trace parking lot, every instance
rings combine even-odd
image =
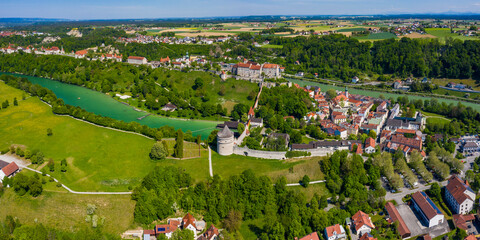
[[[420,221],[418,217],[411,208],[410,206],[405,203],[402,203],[396,206],[399,213],[403,219],[405,223],[411,232],[411,236],[417,236],[421,235],[428,234],[433,238],[444,234],[450,232],[450,229],[447,221],[435,227],[431,228],[424,226]]]

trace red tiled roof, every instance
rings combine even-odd
[[[141,60],[146,59],[143,57],[133,56],[129,56],[128,59]]]
[[[423,238],[425,240],[432,240],[431,236],[427,234],[428,235],[424,235]]]
[[[372,229],[376,228],[375,227],[371,221],[368,214],[367,214],[362,211],[358,211],[355,215],[352,216],[352,219],[355,226],[356,231],[358,231],[362,226],[366,225]]]
[[[476,239],[475,235],[472,234],[463,239],[466,240],[477,240],[477,237]]]
[[[375,238],[368,233],[364,233],[359,239],[360,240],[377,240],[377,238]]]
[[[394,143],[405,145],[416,149],[419,150],[423,149],[422,148],[422,140],[420,139],[411,138],[407,138],[400,134],[401,135],[396,134],[398,135],[393,135],[391,138],[391,142]]]
[[[457,202],[457,203],[462,204],[465,200],[469,199],[473,201],[475,200],[470,198],[471,197],[464,193],[467,191],[467,185],[460,179],[456,175],[452,175],[454,176],[451,176],[446,187],[448,191],[454,198]]]
[[[239,66],[237,67],[248,68],[250,67],[250,64],[242,63],[238,63],[237,65]]]
[[[11,175],[17,171],[19,170],[19,168],[15,162],[12,162],[6,166],[5,167],[1,169],[7,177]]]
[[[261,68],[261,66],[257,65],[251,65],[250,68],[252,70],[260,70]]]
[[[219,232],[217,228],[212,224],[203,235],[206,239],[211,239],[215,236],[218,236],[219,234]]]
[[[265,64],[264,63],[263,68],[276,68],[279,66],[276,64]]]
[[[374,147],[375,149],[375,140],[372,138],[370,137],[366,139],[365,144],[365,148],[366,148],[370,146]]]
[[[467,222],[472,221],[476,218],[475,217],[473,214],[466,215],[457,214],[453,215],[453,220],[456,227],[464,230],[468,230]]]
[[[83,55],[87,54],[87,50],[80,50],[76,52],[75,55]]]
[[[413,194],[412,193],[412,198],[420,208],[421,210],[429,220],[436,216],[437,214],[437,213],[433,206],[429,204],[429,203],[425,197],[424,197],[420,191],[418,191]]]
[[[189,225],[192,225],[195,229],[196,227],[195,222],[195,218],[189,213],[187,213],[182,220],[183,224],[184,229],[185,228]]]
[[[155,228],[155,233],[157,234],[161,233],[162,234],[174,232],[177,228],[177,226],[170,224],[164,224],[162,225],[156,225]]]
[[[251,116],[255,115],[255,113],[252,107],[250,107],[248,114],[249,115],[253,115]]]
[[[410,129],[396,129],[398,130],[395,132],[400,133],[406,134],[405,133],[415,134],[416,132],[416,130]]]
[[[334,224],[336,225],[330,226],[325,228],[326,233],[327,233],[328,238],[332,237],[334,235],[334,231],[336,235],[341,234],[341,229],[339,224]]]
[[[319,236],[318,236],[317,232],[314,232],[310,234],[299,239],[300,240],[319,240]]]
[[[399,222],[398,229],[397,229],[399,233],[402,237],[407,237],[411,235],[411,233],[407,226],[406,225],[403,219],[396,208],[391,201],[386,203],[385,208],[393,222],[397,221]]]
[[[155,235],[155,230],[147,229],[149,230],[143,230],[143,234]]]

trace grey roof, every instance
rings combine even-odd
[[[10,163],[0,160],[0,169],[1,169],[8,165]]]
[[[261,118],[251,118],[251,122],[259,123],[263,123],[263,119]]]
[[[473,142],[468,142],[462,147],[465,148],[476,148],[478,147],[477,143]]]
[[[228,127],[228,125],[225,125],[225,126],[222,130],[217,133],[217,137],[222,138],[226,138],[233,137],[233,133]]]
[[[404,123],[402,120],[396,119],[388,119],[386,123],[386,126],[395,127],[399,128],[402,127],[408,127],[409,124],[408,123]]]

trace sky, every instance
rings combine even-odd
[[[20,17],[27,18],[52,18],[75,19],[134,19],[153,18],[192,17],[243,16],[260,15],[365,15],[411,13],[430,13],[459,12],[480,13],[480,0],[237,0],[233,1],[219,0],[0,0],[0,18]]]

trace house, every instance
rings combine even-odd
[[[254,118],[254,117],[250,119],[250,126],[253,127],[263,127],[263,119],[261,118]]]
[[[457,176],[453,174],[448,181],[445,191],[445,198],[452,212],[459,214],[466,214],[470,212],[473,208],[476,195],[475,193],[466,182],[462,180]]]
[[[462,152],[467,153],[471,153],[480,151],[480,149],[479,145],[475,142],[470,141],[465,143],[461,146],[461,148]]]
[[[171,238],[173,233],[178,227],[170,222],[169,224],[157,225],[155,227],[155,236],[157,236],[157,237],[161,234],[166,234],[164,235],[168,238]]]
[[[362,235],[359,239],[360,240],[377,240],[377,238],[374,238],[370,233],[366,233]]]
[[[419,214],[421,218],[420,220],[428,227],[433,227],[445,222],[445,218],[443,214],[428,196],[424,192],[416,191],[412,196],[412,203],[415,209]]]
[[[196,237],[196,230],[197,232],[196,223],[195,225],[196,221],[195,218],[189,213],[188,213],[183,217],[182,222],[182,227],[184,230],[187,229],[193,231],[194,233],[195,239]]]
[[[392,202],[388,202],[385,206],[385,210],[386,210],[390,219],[389,222],[391,223],[398,222],[398,225],[397,230],[399,234],[402,238],[406,238],[411,236],[411,232],[408,228],[403,219],[396,208]]]
[[[317,232],[314,232],[301,238],[298,240],[320,240],[319,236],[318,236]]]
[[[369,215],[361,211],[359,211],[354,215],[352,216],[352,220],[355,231],[356,234],[361,236],[362,235],[366,233],[370,233],[373,228],[374,230],[375,226],[373,224]]]
[[[80,51],[76,51],[75,54],[75,58],[84,58],[86,56],[87,52],[87,50],[78,50]]]
[[[375,146],[375,140],[372,138],[370,137],[366,139],[365,144],[365,153],[374,153],[376,151]]]
[[[219,234],[219,230],[212,224],[202,236],[201,236],[196,240],[216,240],[218,238]]]
[[[174,104],[168,103],[160,110],[164,111],[168,111],[172,112],[176,110],[177,108]]]
[[[143,64],[147,64],[147,59],[144,57],[133,56],[129,56],[127,60],[128,63],[131,64],[137,64],[139,65]]]
[[[325,235],[327,240],[346,239],[346,234],[345,230],[342,225],[336,224],[332,226],[330,226],[325,228],[324,233]]]
[[[469,235],[465,238],[463,239],[466,240],[477,240],[477,237],[475,235],[471,234]]]
[[[354,83],[354,84],[359,82],[359,78],[356,76],[352,78],[352,83]]]
[[[387,109],[387,103],[388,102],[384,101],[378,105],[376,111],[381,112],[385,112],[389,111]]]
[[[464,230],[467,231],[469,230],[469,226],[468,228],[469,223],[470,223],[475,220],[475,216],[474,214],[464,215],[460,214],[456,214],[451,217],[453,217],[453,221],[456,228],[459,228]]]
[[[156,230],[152,230],[151,229],[147,230],[143,230],[143,238],[144,240],[148,240],[153,239],[150,237],[155,236],[156,236],[155,231]]]
[[[19,169],[18,165],[14,162],[8,163],[10,164],[5,165],[5,162],[1,161],[0,161],[1,163],[0,168],[1,166],[0,173],[0,183],[6,177],[14,176],[19,170]],[[4,165],[3,168],[1,165]]]

